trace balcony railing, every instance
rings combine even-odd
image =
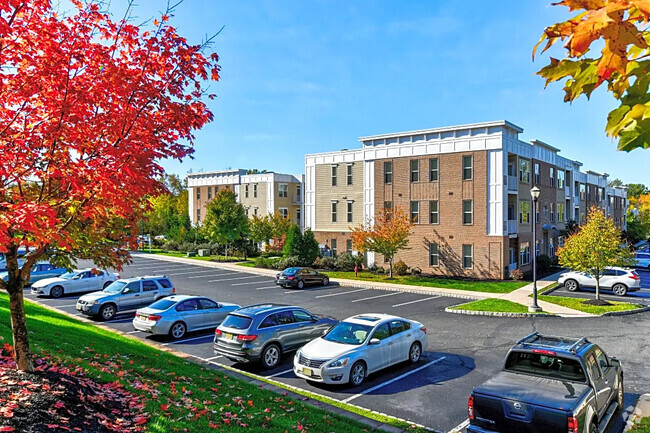
[[[301,204],[301,196],[299,195],[295,195],[293,196],[292,197],[292,204],[297,205]]]
[[[508,190],[511,191],[517,191],[518,189],[518,184],[517,177],[515,176],[508,175]]]
[[[517,234],[518,230],[518,224],[517,220],[508,220],[507,223],[507,230],[508,234]]]

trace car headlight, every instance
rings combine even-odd
[[[341,358],[328,364],[328,367],[333,368],[339,367],[346,366],[349,360],[349,357],[345,357],[347,358]]]
[[[299,351],[301,350],[297,350],[295,353],[294,359],[295,357],[296,359],[299,358],[301,352]]]
[[[95,305],[99,304],[99,301],[97,300],[96,299],[93,303],[93,305]]]

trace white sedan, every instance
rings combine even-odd
[[[310,342],[298,350],[294,358],[294,372],[297,376],[310,381],[332,384],[348,383],[353,386],[360,386],[368,375],[384,368],[406,361],[417,364],[428,343],[426,329],[421,323],[391,315],[381,314],[362,314],[344,320],[329,330],[325,335]]]
[[[616,267],[606,268],[600,279],[599,284],[600,288],[604,290],[611,290],[615,295],[622,296],[626,295],[628,292],[640,290],[641,280],[637,272],[631,269]],[[573,292],[579,290],[583,287],[588,288],[596,288],[596,279],[591,275],[585,272],[569,271],[560,275],[558,281],[558,286],[563,286],[569,291]]]
[[[35,295],[43,295],[58,298],[65,294],[88,292],[102,290],[121,277],[117,274],[97,269],[82,269],[65,273],[58,277],[44,279],[34,283],[31,287],[31,293]]]

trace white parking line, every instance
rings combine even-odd
[[[268,290],[277,288],[277,286],[270,286],[268,287],[264,287],[256,288],[256,290]]]
[[[146,266],[137,266],[132,268],[135,269],[143,269],[158,268],[162,268],[166,269],[171,268],[186,268],[189,266],[194,266],[192,265],[176,263],[178,264],[171,264],[165,265],[158,262],[158,263],[153,264]]]
[[[210,358],[204,358],[205,361],[210,362],[211,362],[216,359],[223,358],[223,356],[221,355],[217,355],[219,356],[215,356]]]
[[[205,336],[201,336],[183,340],[179,340],[161,344],[161,346],[167,346],[172,344],[176,344],[193,341],[201,339],[205,339],[208,337],[212,338],[212,336],[210,335],[203,335]]]
[[[374,391],[408,376],[426,368],[445,359],[445,357],[443,356],[428,363],[420,367],[405,373],[399,376],[370,388],[367,389],[359,393],[340,401],[343,403],[347,403],[357,398]]]
[[[142,331],[136,330],[132,331],[126,333],[128,334],[133,334],[141,332]]]
[[[196,274],[214,272],[220,272],[221,270],[213,268],[209,269],[197,270],[192,271],[176,272],[175,271],[169,274],[171,276],[183,275],[190,274]]]
[[[393,292],[391,293],[380,295],[364,298],[353,300],[352,299],[351,303],[354,303],[368,300],[380,298],[402,294],[402,292]]]
[[[350,294],[368,290],[372,290],[371,289],[365,288],[366,289],[361,289],[349,291],[347,291],[339,293],[324,295],[317,296],[315,297],[316,299],[321,298]]]
[[[52,306],[58,308],[75,307],[76,306],[76,302],[75,304],[58,305],[54,305],[50,304],[50,306]]]
[[[260,284],[260,282],[242,282],[244,283],[239,283],[231,284],[231,286],[249,285],[254,284]]]
[[[189,279],[204,278],[214,277],[228,275],[233,273],[226,272],[226,273],[221,272],[223,273],[214,273],[206,275],[192,276],[188,277]]]
[[[228,278],[213,280],[208,280],[208,282],[230,281],[237,280],[246,279],[264,277],[259,275],[254,275],[252,276],[241,277],[233,278]]]
[[[471,420],[467,419],[451,430],[450,429],[449,433],[459,433],[466,427],[470,424],[470,421]]]
[[[397,307],[425,301],[441,297],[439,296],[431,296],[433,297],[429,297],[412,301],[402,303],[398,304],[392,305],[392,307]]]
[[[264,377],[270,378],[280,376],[289,372],[292,372],[293,370],[294,369],[290,369],[276,373],[272,375],[266,376]]]

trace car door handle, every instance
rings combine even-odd
[[[410,337],[413,335],[410,333],[406,335],[408,336],[406,337]]]
[[[140,295],[139,294],[135,294],[134,297],[139,297]]]
[[[390,342],[386,345],[393,345],[393,342]]]

